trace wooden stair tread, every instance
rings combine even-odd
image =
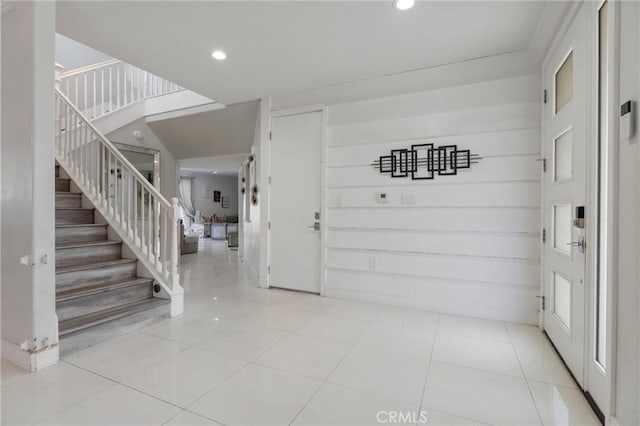
[[[91,208],[75,207],[64,207],[60,208],[56,208],[56,210],[69,210],[76,211],[91,210],[95,210],[95,208]]]
[[[66,228],[85,227],[105,227],[109,225],[105,224],[98,224],[93,223],[89,224],[58,224],[54,226],[57,228]]]
[[[56,300],[57,302],[106,292],[117,289],[128,287],[153,283],[153,278],[136,277],[130,279],[98,284],[84,284],[62,287],[56,291]]]
[[[157,298],[151,298],[106,309],[89,314],[83,315],[59,322],[59,334],[62,335],[77,331],[120,318],[170,303],[170,300]]]
[[[107,245],[115,245],[122,244],[122,241],[106,240],[97,240],[99,241],[76,242],[62,243],[56,244],[56,249],[65,249],[96,246]]]
[[[94,263],[89,263],[89,264],[60,268],[56,268],[56,274],[66,273],[71,272],[79,271],[89,269],[93,269],[117,265],[137,262],[137,259],[128,259],[124,258],[110,261]]]
[[[66,196],[71,196],[78,197],[78,198],[82,196],[82,193],[78,192],[60,191],[55,191],[55,195]]]

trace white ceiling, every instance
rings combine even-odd
[[[254,137],[259,101],[253,101],[230,105],[225,108],[163,120],[146,122],[148,125],[176,159],[216,156],[246,153],[250,152]]]
[[[294,92],[455,62],[528,49],[545,5],[542,1],[475,1],[467,2],[421,1],[411,10],[403,12],[393,9],[391,1],[283,1],[226,1],[193,2],[181,1],[148,2],[144,1],[57,1],[57,31],[97,49],[136,65],[227,105],[271,95]],[[214,61],[209,54],[215,49],[224,49],[229,56],[225,62]]]
[[[216,156],[193,158],[179,160],[180,171],[200,172],[209,173],[217,172],[218,175],[237,175],[239,169],[247,160],[249,154],[238,154],[222,156]]]

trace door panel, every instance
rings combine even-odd
[[[588,64],[586,7],[582,7],[570,29],[546,62],[543,72],[544,85],[550,93],[550,103],[544,108],[544,154],[549,166],[543,180],[543,217],[545,229],[551,231],[543,249],[543,271],[544,289],[547,300],[544,316],[544,328],[578,382],[582,385],[584,381],[585,285],[585,253],[577,243],[585,238],[584,229],[575,225],[576,207],[585,206],[586,198],[587,94],[587,68]]]
[[[270,264],[271,268],[270,286],[320,293],[320,218],[315,218],[320,211],[321,191],[322,111],[302,114],[272,118],[272,139],[270,145],[271,180],[270,193]]]

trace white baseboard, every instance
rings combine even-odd
[[[45,368],[55,364],[59,361],[59,348],[57,345],[36,353],[29,353],[21,349],[20,346],[3,338],[1,341],[1,354],[2,358],[15,364],[30,372],[34,372]]]
[[[617,420],[615,417],[611,416],[610,418],[609,416],[609,421],[604,423],[607,425],[605,426],[621,426],[621,425]]]

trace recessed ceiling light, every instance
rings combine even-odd
[[[211,172],[214,174],[215,174],[219,173],[216,171]]]
[[[415,4],[415,0],[394,0],[393,3],[394,7],[399,10],[407,10],[412,8]]]
[[[226,59],[226,53],[220,50],[216,50],[212,52],[212,57],[217,60],[222,60]]]

